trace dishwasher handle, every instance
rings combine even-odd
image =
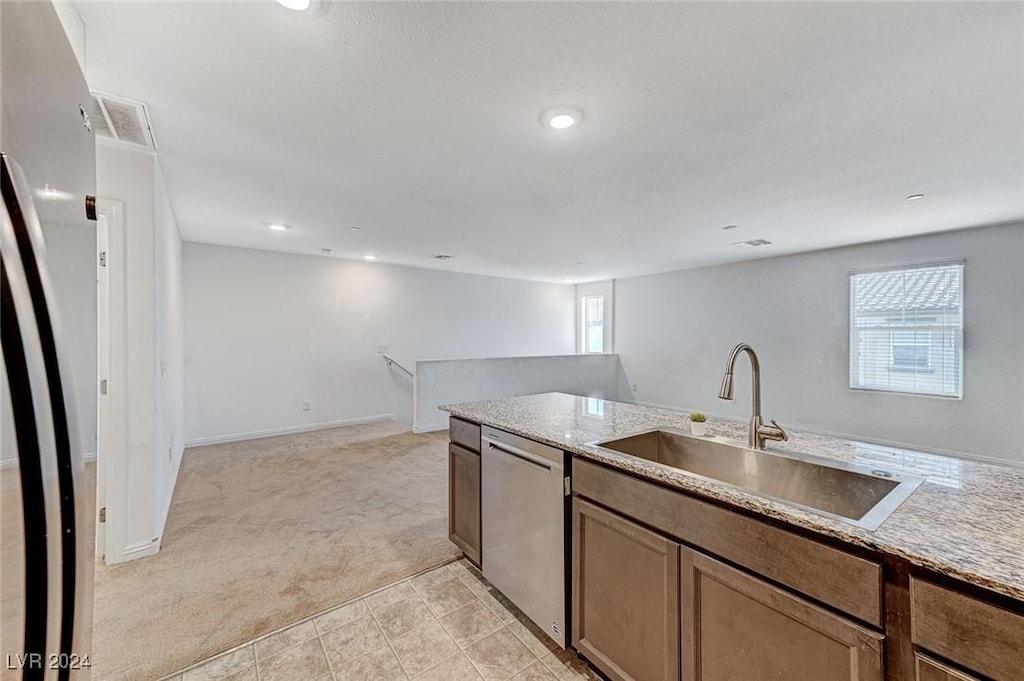
[[[553,466],[550,462],[525,450],[505,444],[501,444],[488,440],[487,444],[489,448],[505,454],[510,455],[534,466],[541,468],[547,472],[551,471]]]

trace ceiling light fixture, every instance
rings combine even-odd
[[[351,226],[350,228],[349,226],[349,231],[354,232],[360,232],[361,230],[361,228],[357,226]]]
[[[557,129],[564,129],[572,126],[576,123],[576,119],[572,115],[566,114],[559,114],[554,116],[553,116],[549,122],[550,127]]]
[[[313,0],[276,0],[278,4],[292,11],[301,12],[310,9]]]
[[[367,254],[362,257],[366,261],[373,261],[377,260],[378,255],[372,254]]]
[[[910,201],[914,201],[919,200],[924,198],[924,194],[923,194],[917,193],[919,194],[913,194],[906,196],[906,200]]]
[[[272,223],[267,226],[273,231],[283,232],[291,229],[288,225],[281,223]]]
[[[563,130],[578,125],[583,119],[583,111],[575,107],[553,107],[542,111],[540,118],[540,122],[542,126],[558,130]]]

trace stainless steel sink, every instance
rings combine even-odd
[[[875,529],[923,482],[923,478],[890,472],[794,452],[758,451],[724,439],[702,438],[666,429],[643,432],[622,438],[595,442],[593,446],[638,457],[731,485],[776,500],[871,530]]]

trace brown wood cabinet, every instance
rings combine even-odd
[[[697,552],[683,548],[680,559],[682,576],[682,639],[683,677],[691,681],[824,681],[881,681],[883,677],[883,636],[768,583]]]
[[[919,578],[912,577],[910,581],[912,625],[912,639],[915,644],[944,658],[998,681],[1019,681],[1024,675],[1024,616]]]
[[[679,545],[662,536],[576,497],[573,501],[573,551],[572,630],[573,646],[613,681],[679,681]]]
[[[918,653],[915,660],[916,664],[916,681],[980,681],[978,678],[970,676]]]
[[[469,560],[478,566],[481,566],[481,533],[480,510],[481,458],[480,454],[455,443],[449,443],[449,536],[451,541],[461,548]]]

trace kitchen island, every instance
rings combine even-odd
[[[573,497],[571,575],[573,646],[611,678],[679,678],[680,669],[688,670],[687,678],[718,678],[737,669],[708,660],[726,643],[716,639],[710,607],[739,608],[744,602],[775,603],[769,610],[748,612],[742,623],[802,620],[806,627],[795,634],[804,650],[818,641],[843,641],[839,657],[823,655],[821,669],[844,656],[854,659],[846,673],[815,671],[837,678],[970,679],[973,672],[992,678],[1023,678],[1024,654],[1024,471],[928,453],[797,432],[782,446],[770,445],[767,451],[794,452],[924,478],[924,482],[874,531],[667,465],[599,447],[593,443],[660,428],[688,431],[686,413],[555,393],[441,407],[462,422],[492,427],[570,453]],[[637,576],[675,582],[656,592],[644,591],[645,603],[632,604],[629,588],[616,595],[614,583],[600,583],[607,567],[595,564],[604,547],[613,561],[628,547],[612,537],[633,536],[645,552],[614,569],[625,574],[646,560],[653,573]],[[650,650],[634,660],[629,656],[629,630],[618,630],[598,614],[632,612],[664,641],[652,666]],[[747,424],[714,419],[708,426],[708,437],[743,441]],[[730,584],[732,598],[699,605],[699,594],[713,594],[712,584]],[[766,650],[779,659],[761,663],[785,669],[787,652],[766,633]],[[587,527],[612,529],[588,535]],[[593,637],[582,631],[590,621]],[[661,565],[649,559],[664,555]]]

